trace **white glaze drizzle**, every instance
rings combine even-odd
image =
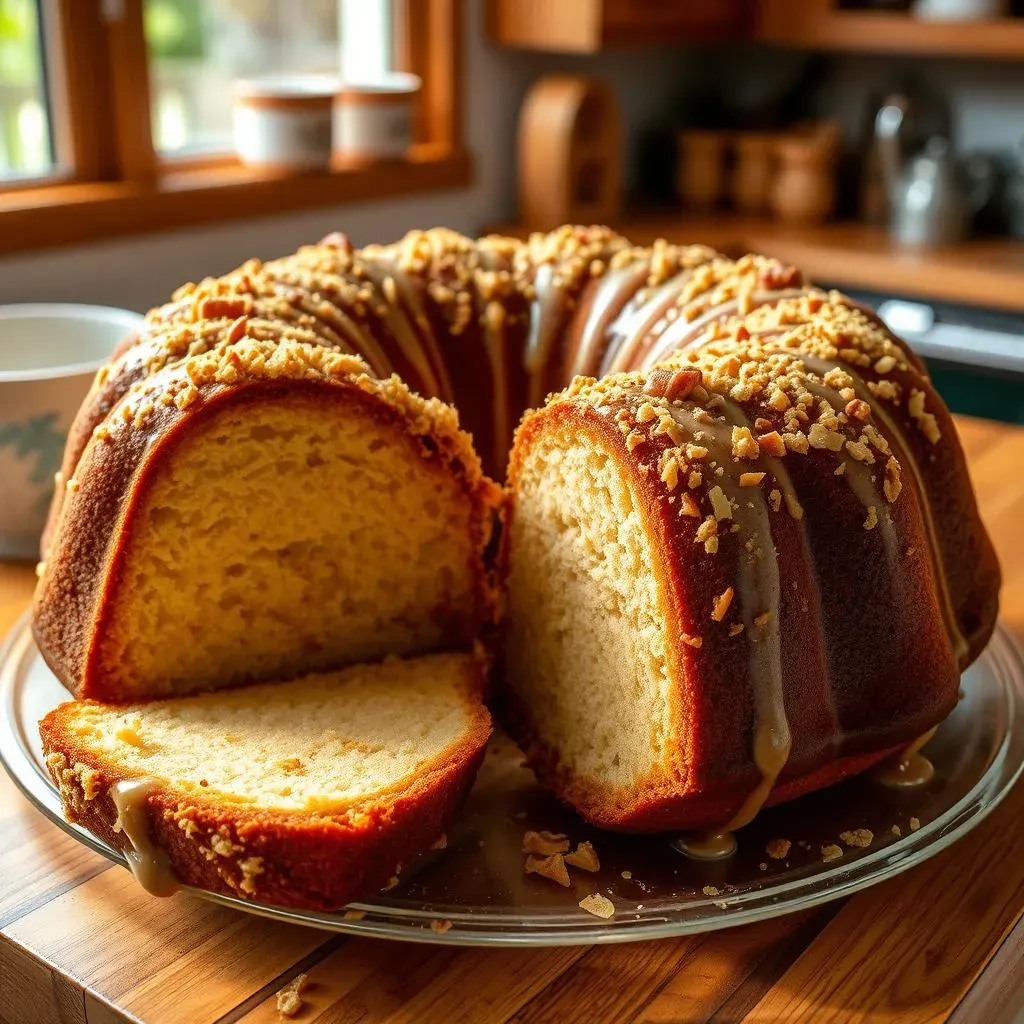
[[[655,337],[671,322],[665,317],[668,310],[675,307],[681,294],[694,275],[694,269],[685,269],[658,287],[633,309],[627,308],[613,326],[612,337],[601,365],[600,376],[633,369],[637,351],[647,339]]]

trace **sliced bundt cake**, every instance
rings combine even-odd
[[[540,777],[594,822],[618,829],[671,829],[742,824],[763,804],[829,783],[915,741],[954,706],[958,673],[978,655],[995,625],[1000,571],[975,506],[956,433],[918,358],[871,313],[839,295],[811,288],[795,268],[763,255],[730,260],[703,246],[635,246],[605,227],[567,227],[523,241],[493,237],[475,241],[445,230],[412,233],[396,244],[355,250],[339,235],[272,263],[251,262],[222,278],[186,287],[123,346],[98,378],[72,430],[47,535],[33,623],[42,653],[64,682],[85,696],[130,700],[294,675],[385,655],[467,647],[499,617],[505,548],[512,559],[504,708]],[[514,422],[576,376],[569,389],[523,421],[510,462],[512,535],[495,527],[503,502],[456,423],[453,402],[492,472],[503,472]]]
[[[901,748],[939,723],[956,704],[960,672],[988,640],[995,618],[999,573],[967,481],[963,457],[948,413],[913,359],[876,322],[836,296],[812,293],[713,322],[692,349],[646,371],[578,380],[523,422],[512,454],[507,702],[510,721],[540,777],[593,824],[628,831],[744,825],[763,804],[836,781]]]
[[[500,503],[451,407],[413,395],[397,378],[375,379],[359,358],[297,340],[282,326],[268,323],[250,338],[244,325],[226,328],[221,344],[139,380],[95,427],[70,476],[36,594],[34,628],[41,650],[58,676],[80,696],[125,701],[296,675],[385,656],[470,647],[496,615],[490,549]]]
[[[41,724],[46,763],[64,801],[66,817],[127,854],[139,880],[157,894],[168,894],[179,882],[275,905],[330,910],[378,891],[443,834],[472,783],[491,729],[481,698],[482,664],[471,655],[433,655],[376,664],[222,693],[129,705],[69,702],[52,711]]]

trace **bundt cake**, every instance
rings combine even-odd
[[[443,654],[379,662],[277,684],[257,685],[222,693],[135,704],[65,703],[40,723],[47,766],[62,795],[68,817],[130,856],[136,875],[153,892],[166,895],[181,883],[279,905],[330,910],[377,891],[442,835],[472,783],[490,732],[490,720],[481,700],[482,663],[471,655]]]
[[[870,312],[838,294],[809,287],[796,269],[764,256],[730,260],[701,245],[637,247],[605,228],[565,228],[521,242],[494,237],[474,241],[448,231],[414,232],[398,243],[355,250],[339,234],[273,263],[251,262],[224,277],[185,288],[122,347],[89,394],[71,434],[46,536],[33,624],[40,647],[55,672],[82,696],[129,700],[319,671],[382,655],[465,648],[508,608],[498,706],[541,780],[595,824],[629,831],[742,825],[762,804],[831,783],[905,747],[940,721],[955,704],[959,674],[982,649],[995,624],[1000,570],[978,516],[954,426],[918,359]],[[452,403],[492,476],[509,471],[509,522],[501,529],[502,501],[457,425]]]

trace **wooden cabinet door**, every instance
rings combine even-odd
[[[743,26],[743,9],[745,5],[741,0],[603,0],[603,34],[607,43],[623,42],[681,42],[711,38],[727,38],[740,32]]]

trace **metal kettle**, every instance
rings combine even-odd
[[[985,204],[992,184],[981,177],[971,181],[953,153],[949,140],[941,135],[930,138],[921,152],[905,160],[902,150],[901,130],[906,114],[906,107],[897,101],[882,107],[877,114],[875,127],[880,166],[890,205],[892,235],[899,244],[917,246],[937,246],[957,243],[968,236],[973,215]]]

